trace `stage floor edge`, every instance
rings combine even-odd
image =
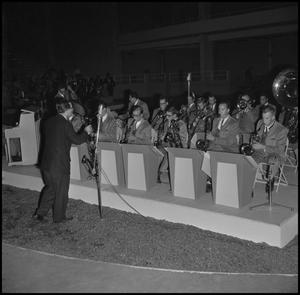
[[[263,184],[256,184],[255,196],[251,204],[239,209],[215,205],[212,200],[211,195],[207,194],[198,200],[193,200],[175,197],[168,190],[169,184],[159,184],[149,192],[146,192],[117,187],[117,189],[121,195],[128,203],[145,216],[167,221],[195,226],[201,229],[208,230],[219,233],[258,243],[265,243],[272,246],[282,248],[290,242],[298,233],[298,186],[293,186],[281,187],[278,193],[273,193],[273,197],[274,201],[294,208],[294,212],[282,207],[274,207],[274,210],[259,208],[256,210],[249,210],[250,206],[266,202]],[[2,159],[2,184],[6,184],[21,188],[37,191],[41,191],[43,184],[39,169],[34,166],[14,166],[8,167],[6,163]],[[98,204],[97,191],[95,183],[90,180],[83,181],[71,180],[69,192],[69,197],[75,199],[79,199],[91,204]],[[102,205],[124,211],[135,213],[112,189],[109,185],[102,184],[101,189]]]

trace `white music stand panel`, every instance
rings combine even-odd
[[[144,190],[145,191],[147,190],[146,183],[146,179],[144,161],[144,155],[141,153],[128,153],[128,183],[127,187],[130,189]]]
[[[210,177],[211,177],[211,173],[210,160],[210,156],[209,152],[205,152],[204,155],[201,169],[204,173]]]
[[[79,151],[77,146],[71,146],[70,155],[70,176],[71,179],[81,180],[80,165],[79,160],[80,162]]]
[[[109,180],[111,184],[115,185],[119,185],[118,181],[117,168],[116,155],[114,150],[101,150],[101,162],[100,164],[102,169],[105,173]],[[101,178],[101,183],[105,184],[109,183],[103,175],[103,174],[100,170]]]
[[[228,206],[236,208],[239,208],[238,187],[237,165],[230,163],[218,162],[217,165],[216,198],[216,204],[221,205]]]
[[[193,162],[191,158],[185,158],[175,157],[175,161],[174,182],[174,195],[177,196],[191,199],[195,199],[194,180],[193,166]]]
[[[34,112],[22,110],[20,117],[19,127],[9,128],[11,129],[5,129],[5,137],[7,145],[8,159],[9,159],[8,166],[15,165],[31,165],[36,164],[38,160],[39,138],[39,131],[40,119],[35,123],[34,116]],[[10,144],[10,139],[19,137],[20,141],[20,147],[21,161],[12,161],[12,157],[11,153],[14,151],[11,149],[15,148]]]

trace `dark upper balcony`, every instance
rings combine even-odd
[[[260,11],[249,12],[241,14],[195,21],[187,23],[169,26],[148,30],[132,33],[123,34],[119,36],[118,43],[120,50],[129,50],[149,48],[156,48],[197,43],[201,42],[201,36],[206,35],[210,41],[259,36],[277,34],[289,32],[294,32],[298,30],[298,4],[294,3],[289,6]]]

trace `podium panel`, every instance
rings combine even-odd
[[[71,162],[70,163],[70,178],[76,180],[82,180],[84,181],[88,179],[89,175],[89,173],[81,162],[82,158],[84,155],[89,156],[88,152],[87,143],[84,143],[80,145],[73,145],[71,146],[70,155]]]
[[[122,147],[126,184],[127,182],[127,188],[140,190],[147,191],[151,189],[156,184],[158,169],[162,156],[155,150],[155,146],[147,145],[123,144]]]
[[[122,148],[120,144],[109,142],[99,142],[98,147],[99,153],[97,154],[98,158],[98,162],[101,166],[102,169],[107,176],[108,180],[104,177],[103,173],[99,172],[101,183],[106,184],[110,183],[114,185],[125,186],[125,177]]]
[[[193,165],[192,158],[185,158],[175,157],[175,163],[174,167],[178,167],[178,169],[175,169],[174,174],[174,195],[177,196],[183,196],[187,198],[194,199],[195,199],[195,191],[193,177]]]
[[[172,148],[167,148],[169,159],[169,163],[171,182],[172,191],[174,196],[182,197],[192,199],[197,199],[201,197],[201,195],[205,194],[206,189],[206,185],[207,175],[201,170],[204,156],[204,152],[197,150],[190,149]]]
[[[217,204],[235,208],[240,208],[250,203],[257,167],[254,160],[250,157],[240,154],[222,152],[210,151],[210,159],[213,194],[214,203]]]
[[[38,156],[40,140],[40,120],[35,121],[34,116],[34,112],[29,111],[25,110],[20,110],[22,111],[20,115],[19,126],[13,128],[9,128],[4,130],[7,149],[6,149],[8,161],[8,166],[17,165],[32,165],[36,164],[38,160]]]

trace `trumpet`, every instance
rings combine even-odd
[[[164,141],[177,148],[183,148],[183,146],[179,133],[179,127],[177,122],[178,121],[172,120],[170,125],[164,138]]]
[[[237,107],[237,109],[236,110],[232,112],[231,116],[234,116],[238,114],[246,109],[248,105],[249,102],[251,106],[253,103],[253,101],[252,100],[246,101],[242,99],[239,99],[236,105]]]
[[[255,132],[250,134],[250,138],[249,143],[245,143],[241,144],[239,149],[241,154],[248,155],[246,156],[250,156],[254,153],[253,144],[254,143],[259,143],[261,139],[259,135]]]

